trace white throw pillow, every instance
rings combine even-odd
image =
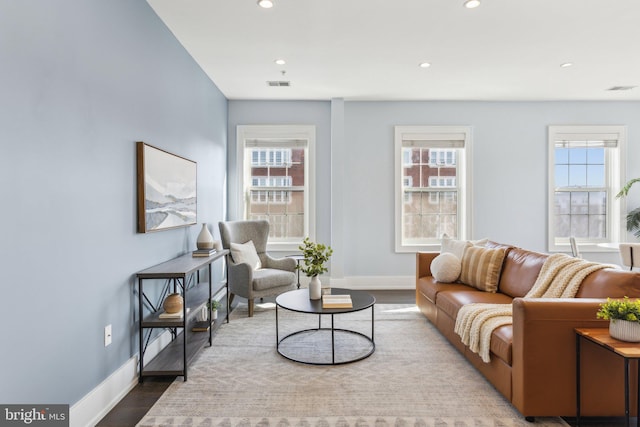
[[[472,241],[468,241],[452,239],[446,233],[442,235],[441,248],[441,253],[445,253],[445,252],[454,254],[458,259],[462,260],[465,251],[467,247],[477,246],[484,247],[488,241],[488,238]]]
[[[254,244],[252,240],[250,240],[244,244],[234,243],[230,243],[230,248],[232,257],[235,263],[245,263],[250,265],[253,270],[261,269],[261,263]]]
[[[450,283],[456,281],[460,275],[461,271],[461,260],[454,255],[455,254],[445,252],[435,257],[432,261],[430,267],[432,275],[437,282]]]
[[[442,238],[441,247],[441,253],[449,253],[455,255],[460,261],[464,254],[465,249],[472,246],[471,242],[461,240],[457,240],[450,238],[447,234],[443,234]]]

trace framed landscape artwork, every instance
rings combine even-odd
[[[138,232],[143,233],[151,232],[192,225],[197,222],[197,163],[142,142],[137,142],[137,154]]]

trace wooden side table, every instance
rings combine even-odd
[[[640,344],[621,341],[611,337],[608,328],[575,328],[576,336],[576,405],[577,403],[576,420],[577,426],[580,426],[581,396],[581,386],[580,382],[581,374],[581,341],[584,339],[588,340],[603,348],[608,350],[618,355],[624,359],[624,367],[625,391],[624,389],[626,426],[630,427],[629,390],[629,360],[640,360]],[[638,374],[637,407],[640,413],[640,370],[638,368]],[[637,416],[637,427],[640,427],[640,414]]]

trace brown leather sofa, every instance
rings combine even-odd
[[[608,327],[608,321],[596,320],[596,313],[601,303],[608,297],[640,297],[640,273],[607,268],[592,273],[584,279],[575,298],[567,299],[522,299],[533,285],[548,255],[488,241],[486,247],[505,247],[507,252],[503,264],[497,293],[488,293],[460,283],[439,283],[431,276],[430,263],[440,253],[434,252],[417,252],[416,283],[416,302],[422,313],[514,406],[519,412],[529,420],[537,416],[576,416],[576,339],[574,329],[580,327]],[[622,358],[583,340],[582,351],[582,395],[581,416],[611,417],[624,415],[624,366]],[[457,312],[464,304],[475,303],[513,303],[513,324],[499,327],[492,334],[490,348],[491,363],[484,363],[481,358],[466,347],[454,331]],[[632,379],[631,390],[631,412],[636,413],[636,383]],[[632,363],[631,379],[637,378],[636,364]]]

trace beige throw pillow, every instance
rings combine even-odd
[[[462,261],[462,267],[460,277],[460,282],[484,291],[495,293],[497,290],[502,266],[505,255],[505,248],[488,248],[473,246],[466,249]]]
[[[235,243],[230,243],[230,248],[232,257],[235,263],[245,263],[250,265],[253,270],[260,269],[261,267],[261,263],[254,244],[252,240],[251,240],[243,244]]]

